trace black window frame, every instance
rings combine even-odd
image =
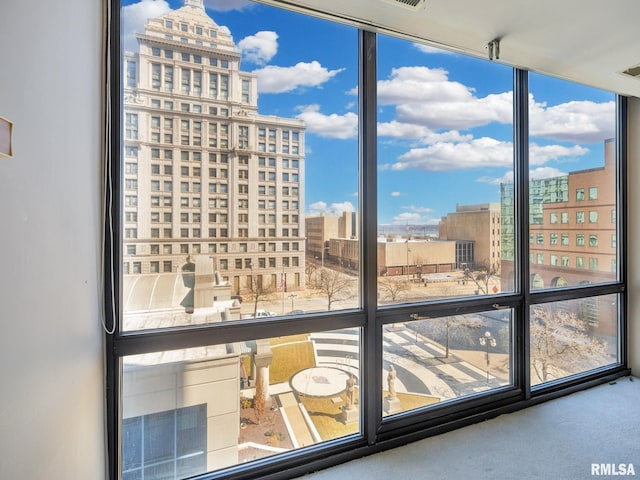
[[[536,290],[530,289],[528,177],[528,71],[514,67],[514,120],[516,263],[520,265],[512,293],[417,304],[404,304],[380,307],[377,303],[376,237],[377,233],[377,140],[376,135],[377,33],[363,29],[358,31],[359,75],[359,136],[361,263],[361,308],[297,318],[254,319],[236,323],[126,333],[119,329],[122,262],[122,204],[121,165],[122,125],[120,39],[120,1],[111,0],[107,63],[109,86],[106,92],[108,105],[106,139],[110,150],[106,167],[109,175],[105,193],[106,216],[104,265],[106,332],[106,373],[107,438],[109,478],[115,479],[120,477],[120,406],[121,359],[128,355],[269,337],[282,335],[356,327],[361,329],[361,376],[364,380],[361,393],[361,433],[297,450],[258,462],[240,465],[202,475],[197,478],[233,478],[237,480],[258,478],[285,479],[474,423],[490,417],[528,407],[549,399],[599,384],[629,373],[626,344],[627,280],[627,158],[626,98],[618,95],[616,115],[617,210],[616,214],[617,262],[617,281],[605,284],[585,285],[559,289]],[[514,354],[512,360],[513,386],[446,403],[442,407],[424,409],[382,418],[382,333],[384,325],[407,320],[418,310],[432,315],[463,314],[506,307],[514,310],[513,334]],[[616,364],[534,387],[530,387],[529,345],[529,307],[536,304],[598,296],[616,293],[619,299],[618,332],[619,360]]]

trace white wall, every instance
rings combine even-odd
[[[629,272],[629,362],[632,372],[636,376],[640,375],[640,256],[638,252],[640,245],[640,220],[638,216],[638,205],[640,205],[640,153],[640,98],[631,98],[628,103],[629,137],[628,159],[629,181],[629,216],[628,227],[629,233],[628,244],[629,260],[628,258]]]
[[[0,115],[14,121],[14,158],[0,160],[0,479],[105,479],[102,337],[99,318],[99,279],[101,88],[101,1],[75,0],[62,1],[36,0],[32,1],[2,1],[0,8]]]

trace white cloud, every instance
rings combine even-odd
[[[567,175],[567,173],[555,168],[551,167],[539,167],[541,168],[534,169],[530,171],[529,176],[531,180],[538,180],[548,178],[552,178]]]
[[[278,48],[278,36],[276,32],[270,31],[259,31],[254,35],[246,37],[239,41],[238,45],[245,59],[256,64],[261,65],[265,64],[273,58],[277,52]]]
[[[220,25],[219,28],[220,31],[222,31],[231,37],[232,41],[233,40],[233,36],[231,30],[226,26]]]
[[[433,211],[431,208],[427,207],[421,207],[413,205],[409,205],[411,206],[403,206],[402,208],[407,210],[411,212],[422,213],[429,213]]]
[[[495,185],[499,185],[505,183],[513,183],[513,172],[514,171],[510,170],[503,175],[503,176],[498,178],[486,176],[479,177],[475,182],[481,183],[485,183]]]
[[[138,51],[138,46],[135,34],[144,31],[144,27],[149,19],[158,17],[171,11],[171,9],[167,1],[163,0],[141,0],[140,2],[129,5],[122,8],[122,32],[123,46],[125,51]]]
[[[487,137],[459,143],[441,142],[425,147],[412,149],[400,156],[397,162],[390,167],[394,170],[402,170],[413,169],[427,171],[448,171],[462,169],[497,167],[513,168],[513,144],[509,142],[504,142]],[[551,160],[562,158],[573,158],[586,154],[589,150],[580,146],[567,147],[556,145],[540,146],[536,144],[530,144],[530,165],[541,165]]]
[[[323,201],[319,201],[313,203],[308,206],[308,215],[340,215],[344,212],[351,212],[355,211],[355,207],[351,202],[347,201],[339,203],[333,203],[330,205]]]
[[[400,197],[402,194],[400,192],[394,191],[393,193],[392,191],[390,195],[393,197]]]
[[[552,145],[540,146],[532,142],[529,147],[529,161],[530,165],[542,165],[549,161],[565,157],[568,158],[573,158],[585,155],[589,151],[588,149],[578,145],[571,147],[566,147],[559,145]]]
[[[512,122],[512,93],[508,92],[488,95],[482,98],[476,97],[473,89],[459,82],[449,80],[447,71],[440,68],[430,68],[422,66],[394,68],[389,79],[378,81],[378,96],[380,105],[395,105],[397,120],[403,123],[424,126],[431,130],[446,129],[466,129],[488,124],[492,122],[507,123]],[[355,89],[349,93],[356,93]]]
[[[400,208],[406,211],[393,217],[392,222],[394,224],[437,224],[438,220],[433,218],[430,214],[434,211],[430,208],[413,205],[407,205]]]
[[[325,212],[327,209],[327,203],[323,201],[319,201],[313,203],[308,206],[308,213],[311,215],[316,215]]]
[[[468,129],[488,124],[494,122],[505,124],[511,123],[513,115],[512,106],[512,92],[506,92],[498,94],[491,94],[482,98],[477,98],[473,96],[462,96],[458,99],[452,98],[442,101],[436,99],[417,102],[409,102],[401,104],[396,107],[396,114],[399,121],[424,125],[432,129]]]
[[[479,98],[473,88],[449,79],[449,74],[445,69],[420,66],[410,66],[392,69],[390,77],[377,83],[379,105],[393,105],[396,110],[396,118],[381,129],[382,134],[404,138],[412,135],[417,138],[419,127],[424,127],[434,132],[441,130],[464,130],[492,123],[511,124],[513,115],[512,110],[513,95],[511,91],[490,94]],[[530,95],[529,107],[530,115],[530,135],[577,143],[601,142],[614,136],[614,122],[615,102],[572,101],[549,107],[544,103],[538,102]],[[434,143],[427,134],[422,140],[426,143]],[[357,95],[357,87],[348,92]],[[399,131],[399,125],[403,125],[403,130]]]
[[[513,162],[513,148],[511,142],[503,142],[485,137],[468,142],[460,143],[437,143],[428,147],[412,149],[399,157],[399,161],[392,166],[392,170],[401,170],[414,169],[428,171],[446,171],[458,169],[466,169],[493,166],[509,167]]]
[[[308,132],[317,134],[322,137],[344,139],[353,138],[357,136],[358,130],[358,117],[356,113],[348,112],[342,115],[334,114],[327,115],[320,113],[318,105],[306,105],[297,108],[302,112],[295,117],[304,121]]]
[[[267,66],[254,71],[258,78],[258,88],[261,93],[282,93],[291,91],[301,87],[318,87],[345,69],[329,70],[321,65],[319,62],[315,60],[309,63],[305,62],[300,62],[291,67]]]
[[[567,175],[567,173],[552,167],[541,167],[529,171],[529,176],[531,180],[538,180],[548,178],[553,178]],[[513,183],[514,181],[513,171],[511,170],[501,177],[499,178],[482,177],[476,180],[479,182],[493,184],[496,185]]]
[[[394,120],[390,122],[379,122],[377,125],[377,134],[380,136],[385,136],[404,139],[416,139],[424,137],[432,133],[426,126],[404,123]]]
[[[453,52],[435,47],[418,43],[413,43],[413,46],[423,53],[432,54],[442,54],[449,55],[453,54]]]
[[[529,98],[530,130],[530,136],[550,138],[561,141],[569,141],[579,143],[583,142],[590,143],[601,142],[609,138],[613,138],[615,134],[615,102],[596,103],[591,101],[572,101],[547,108],[546,103],[537,103],[531,94]]]
[[[471,91],[461,83],[449,81],[447,71],[440,68],[431,68],[419,66],[393,68],[390,80],[379,80],[377,86],[379,105],[387,105],[431,101],[448,101],[471,97]]]
[[[463,135],[457,130],[449,130],[439,133],[435,132],[424,126],[410,123],[404,123],[393,120],[389,122],[381,122],[377,124],[377,133],[379,137],[389,137],[410,140],[418,140],[422,143],[427,145],[439,142],[455,142],[468,141],[474,138],[469,134]]]
[[[394,224],[421,224],[425,223],[424,219],[420,214],[416,213],[407,212],[403,212],[393,217],[392,222]]]
[[[241,10],[252,7],[256,4],[248,0],[205,0],[205,7],[215,11],[220,11]]]

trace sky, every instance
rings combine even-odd
[[[378,219],[380,224],[412,225],[435,224],[458,205],[500,202],[500,184],[513,179],[512,93],[514,72],[506,65],[466,56],[383,35],[378,35]],[[205,0],[206,11],[218,25],[228,28],[242,54],[241,69],[258,75],[259,113],[301,119],[306,123],[305,142],[305,214],[337,214],[358,209],[358,107],[357,29],[243,0]],[[603,141],[615,135],[615,96],[611,93],[532,73],[529,80],[530,142],[530,178],[555,177],[572,171],[603,166]],[[122,1],[122,36],[126,49],[135,49],[134,31],[142,31],[147,18],[156,17],[182,6],[182,0]]]

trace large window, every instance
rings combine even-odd
[[[497,65],[487,66],[485,61],[418,46],[409,42],[380,35],[378,39],[378,190],[378,282],[379,304],[384,305],[514,291],[514,268],[504,269],[501,260],[514,256],[514,239],[513,136],[513,77],[511,69]],[[466,256],[457,246],[473,244],[472,255]]]
[[[150,3],[122,1],[124,59],[130,72],[136,68],[152,74],[128,77],[122,88],[125,122],[124,151],[138,150],[137,163],[128,163],[124,188],[132,189],[142,181],[152,187],[139,190],[138,204],[124,210],[128,217],[138,212],[136,225],[128,225],[126,247],[135,246],[135,254],[124,254],[124,262],[139,262],[139,272],[125,275],[122,284],[122,331],[130,331],[256,318],[262,309],[280,316],[358,308],[360,304],[360,247],[358,209],[357,30],[257,5],[264,15],[258,23],[243,11],[205,10],[199,1],[186,3],[184,7],[195,15],[193,21],[209,25],[208,32],[216,31],[216,43],[206,42],[203,28],[185,24],[188,42],[163,38],[163,45],[169,42],[182,61],[149,62],[149,55],[168,31],[167,24],[176,24],[181,13],[170,8],[138,16]],[[153,91],[161,73],[175,70],[182,84],[179,91],[161,95]],[[267,238],[275,247],[267,265],[259,259],[258,240]],[[161,237],[173,252],[151,259],[151,242]],[[280,22],[309,25],[305,35],[287,28],[277,34]],[[332,52],[316,41],[323,36],[348,47]],[[182,106],[169,117],[160,107],[161,98]],[[303,246],[301,256],[292,258],[286,252],[291,241]],[[159,271],[158,262],[172,262],[172,272]],[[201,91],[202,79],[208,79],[211,96]],[[155,192],[165,190],[167,203],[161,205]],[[268,210],[269,228],[262,228],[264,215],[258,210]],[[242,258],[236,258],[243,241],[248,241]],[[216,251],[214,255],[201,249],[204,242]],[[180,136],[171,135],[174,125],[180,125]],[[213,62],[202,62],[202,49]],[[134,35],[146,34],[146,40],[138,42]],[[162,150],[181,154],[159,155]],[[138,135],[140,126],[150,131]],[[150,158],[163,162],[149,165]],[[244,105],[239,111],[234,105],[240,102]],[[220,112],[231,112],[222,120]],[[227,243],[227,252],[218,247]],[[269,152],[268,158],[258,152]]]
[[[111,478],[180,479],[209,473],[216,478],[287,478],[320,466],[391,445],[395,437],[416,438],[460,426],[488,412],[504,411],[612,377],[626,368],[624,346],[624,244],[625,208],[621,127],[625,103],[613,94],[339,23],[256,3],[215,10],[216,2],[111,0],[122,16],[113,67],[123,75],[112,103],[114,112],[113,210],[107,230],[116,232],[107,254],[112,298],[108,298],[108,407]]]

